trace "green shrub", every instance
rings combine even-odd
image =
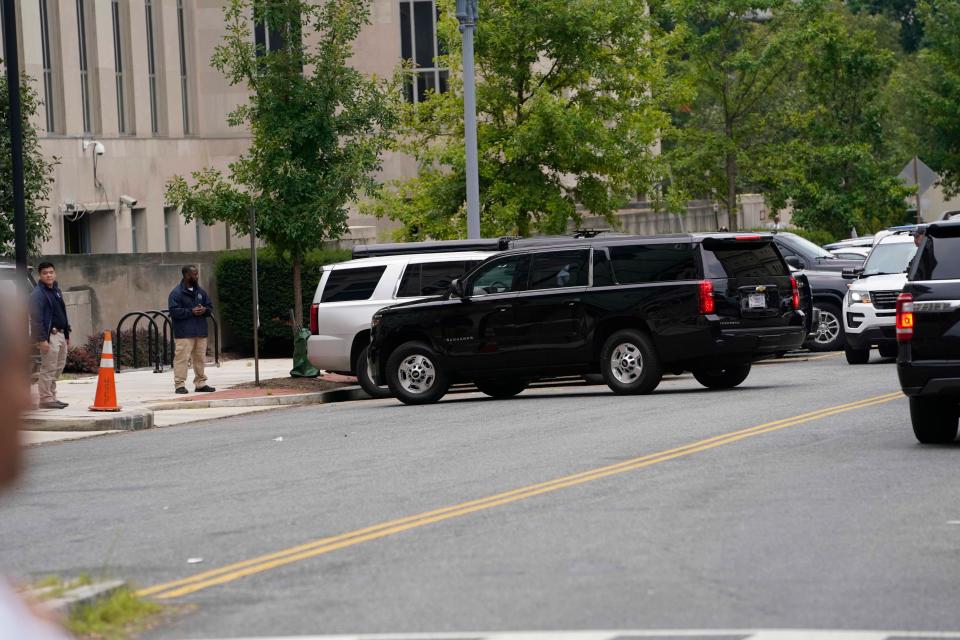
[[[290,261],[268,248],[258,251],[258,274],[261,329],[260,335],[266,352],[292,352],[292,335],[289,312],[294,307],[292,266]],[[250,250],[223,252],[218,258],[214,269],[220,306],[216,311],[217,318],[236,340],[249,345],[253,335]],[[309,309],[318,283],[322,265],[349,260],[351,256],[350,250],[323,250],[310,252],[304,260],[301,277],[304,310]]]
[[[132,329],[126,329],[118,336],[114,331],[113,338],[114,357],[117,363],[123,368],[128,368],[134,366],[134,348],[136,348],[138,359],[136,363],[139,367],[150,366],[150,358],[148,342],[148,330],[143,328],[146,323],[142,322],[138,328],[135,342]],[[75,336],[73,340],[74,344],[68,351],[64,372],[69,373],[86,373],[95,374],[99,372],[100,358],[103,341],[102,334],[88,336],[85,343],[79,343]],[[158,328],[161,332],[158,338],[162,341],[162,325],[158,322]],[[158,343],[157,348],[161,348]]]

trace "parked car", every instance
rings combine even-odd
[[[916,438],[922,443],[947,443],[956,440],[960,415],[960,221],[933,223],[926,228],[924,238],[908,272],[907,282],[897,300],[896,332],[899,345],[897,367],[902,390],[909,397],[911,420]]]
[[[773,236],[778,248],[788,263],[799,269],[814,270],[841,271],[846,268],[860,267],[864,260],[846,260],[838,258],[828,251],[800,236],[789,232],[778,232]]]
[[[473,382],[480,391],[499,399],[522,393],[531,379],[600,372],[615,394],[641,394],[653,392],[664,373],[691,371],[699,382],[710,389],[734,388],[748,377],[752,362],[799,347],[805,338],[798,286],[770,235],[686,234],[656,237],[603,237],[564,246],[533,246],[496,255],[450,286],[450,294],[384,308],[373,316],[368,369],[376,384],[386,384],[397,398],[408,405],[437,402],[454,382]]]
[[[824,249],[831,252],[848,248],[870,248],[874,243],[874,235],[867,235],[855,238],[851,238],[842,240],[824,245],[823,246]]]
[[[911,233],[901,232],[880,239],[865,264],[859,279],[851,284],[844,301],[843,314],[846,361],[851,364],[864,364],[869,361],[871,348],[876,346],[883,357],[897,357],[897,344],[895,327],[896,301],[907,280],[907,269],[916,252],[915,240]]]
[[[846,247],[835,249],[830,251],[833,255],[840,259],[858,261],[865,261],[871,251],[871,247]]]
[[[307,343],[308,359],[317,368],[356,376],[363,389],[373,397],[388,397],[389,391],[374,384],[367,373],[366,367],[371,318],[377,310],[392,303],[445,293],[453,280],[462,276],[493,253],[461,250],[460,252],[403,254],[392,253],[385,256],[359,259],[325,266],[310,309],[310,336]]]

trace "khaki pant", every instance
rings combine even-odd
[[[194,388],[206,386],[207,378],[204,374],[205,360],[207,345],[207,337],[187,338],[175,339],[174,376],[175,388],[185,387],[188,364],[191,360],[194,372]]]
[[[62,373],[66,363],[68,349],[65,338],[62,332],[49,336],[49,348],[45,354],[41,352],[41,363],[38,374],[38,382],[39,402],[44,403],[56,401],[56,382]]]

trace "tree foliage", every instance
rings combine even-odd
[[[293,264],[295,312],[302,318],[300,267],[304,255],[327,240],[339,238],[347,230],[348,205],[375,186],[372,176],[381,167],[381,151],[385,148],[395,119],[396,84],[366,77],[349,64],[353,42],[369,18],[370,0],[329,0],[319,3],[302,0],[230,0],[224,9],[227,33],[211,59],[213,67],[225,74],[231,84],[243,86],[250,91],[250,99],[228,115],[230,126],[248,126],[253,136],[249,151],[230,164],[228,174],[209,168],[194,173],[192,183],[177,175],[167,183],[166,201],[180,208],[187,220],[195,218],[207,223],[223,220],[242,233],[249,232],[249,207],[255,207],[257,215],[256,235],[281,252],[288,253]],[[284,46],[272,51],[255,44],[252,23],[263,23],[268,31],[279,34]]]
[[[654,151],[659,131],[669,124],[660,101],[670,100],[676,89],[666,80],[661,39],[653,36],[643,0],[487,0],[482,3],[476,38],[478,137],[482,233],[486,235],[561,231],[580,218],[578,205],[595,215],[610,216],[631,198],[645,194],[660,174]],[[417,106],[409,105],[404,112],[402,134],[395,148],[414,156],[420,168],[418,177],[390,183],[368,208],[376,214],[402,221],[405,238],[447,238],[463,236],[466,230],[463,111],[460,38],[451,0],[443,0],[438,30],[448,52],[436,64],[450,69],[450,92],[434,94]]]
[[[28,248],[28,255],[38,255],[45,240],[49,239],[50,231],[46,205],[53,180],[52,173],[55,166],[59,163],[57,158],[48,159],[44,156],[40,147],[38,132],[31,122],[41,104],[29,78],[23,75],[20,81],[25,199],[25,214]],[[5,72],[0,79],[0,255],[13,256],[15,252],[13,183],[12,170],[8,84]]]

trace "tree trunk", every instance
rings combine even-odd
[[[292,257],[293,277],[294,305],[295,323],[303,323],[303,316],[302,285],[301,279],[302,257],[299,252],[294,252]]]

